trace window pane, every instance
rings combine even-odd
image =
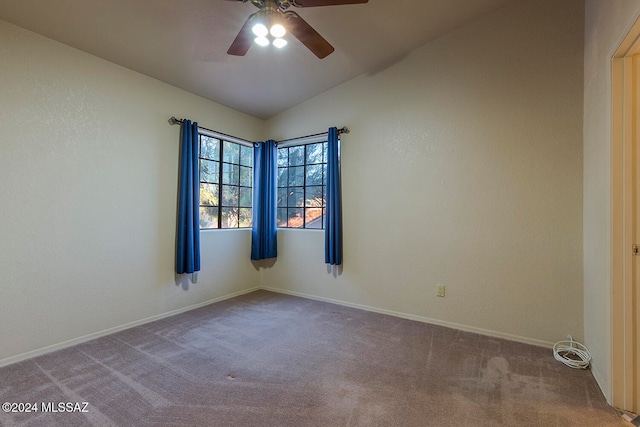
[[[238,206],[239,191],[239,187],[235,186],[223,185],[222,188],[222,206]],[[222,212],[224,213],[224,209]]]
[[[213,184],[201,183],[199,195],[200,199],[200,205],[211,206],[219,206],[219,185]]]
[[[238,212],[238,208],[222,208],[221,215],[221,228],[237,228],[239,224]]]
[[[310,144],[306,146],[306,164],[318,164],[323,162],[323,149],[324,143],[318,143],[316,144]]]
[[[241,166],[240,169],[240,185],[248,187],[252,187],[253,177],[253,173],[252,168],[243,166]]]
[[[324,228],[326,187],[326,168],[327,142],[278,148],[278,160],[277,183],[278,190],[277,199],[278,204],[277,223],[278,227],[301,228],[315,228],[320,229]]]
[[[251,227],[253,171],[253,147],[238,144],[204,135],[200,135],[199,139],[200,145],[199,175],[200,183],[199,193],[200,201],[200,228],[218,228],[218,224],[224,228],[237,228],[242,221],[243,226]]]
[[[239,215],[239,227],[251,227],[252,225],[252,209],[250,208],[240,208]]]
[[[278,187],[286,187],[288,184],[288,168],[284,167],[286,168],[278,168],[277,174],[278,173],[277,179],[277,183]]]
[[[323,208],[306,208],[305,211],[305,228],[322,228],[323,218],[322,219],[323,212]]]
[[[232,163],[239,164],[240,145],[235,143],[227,142],[229,141],[224,141],[223,148],[223,161],[228,163]]]
[[[200,181],[212,183],[218,183],[219,175],[219,162],[215,161],[200,159]]]
[[[200,228],[206,229],[213,228],[218,228],[218,207],[200,207]]]
[[[220,141],[211,137],[200,135],[200,157],[215,160],[219,160],[220,152],[219,153],[220,145]]]
[[[288,148],[279,148],[281,149],[277,149],[277,166],[281,167],[285,167],[288,166]]]
[[[251,147],[245,146],[240,146],[240,164],[242,165],[251,167],[253,164],[253,150]]]
[[[287,193],[287,188],[278,188],[278,195],[277,206],[280,207],[286,207],[287,203],[287,197],[288,191]],[[285,215],[286,217],[286,212]]]
[[[288,182],[288,186],[304,186],[304,166],[300,166],[298,167],[290,167],[289,170]]]
[[[223,163],[222,180],[222,184],[228,184],[239,185],[239,166],[230,164]]]
[[[307,187],[306,190],[305,207],[311,207],[320,208],[324,206],[323,191],[323,186],[314,186],[312,187]]]
[[[322,165],[312,165],[306,167],[306,186],[313,185],[321,185],[323,180],[323,170]]]
[[[277,211],[277,226],[280,227],[287,227],[287,209],[285,208],[278,208]]]
[[[289,188],[287,203],[287,207],[302,207],[304,204],[304,188]]]
[[[304,155],[304,146],[300,145],[302,146],[289,147],[289,166],[292,166],[303,165],[305,160]]]
[[[252,189],[250,188],[240,187],[239,192],[240,190],[240,195],[239,206],[244,207],[252,207]]]
[[[293,228],[303,228],[303,208],[297,208],[295,209],[288,209],[288,219],[287,223],[288,227]]]

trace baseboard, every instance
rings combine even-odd
[[[262,286],[261,289],[273,292],[291,295],[335,304],[364,310],[420,322],[442,326],[450,328],[492,337],[504,339],[547,348],[552,348],[555,343],[505,333],[446,321],[400,312],[347,302],[329,298],[320,297],[304,293]]]
[[[306,298],[364,310],[397,317],[474,333],[548,348],[552,348],[554,343],[475,327],[411,314],[328,298],[321,297],[304,293],[262,286],[252,288],[215,298],[196,304],[107,329],[52,345],[44,347],[0,360],[0,367],[19,362],[34,357],[82,343],[94,339],[121,331],[205,306],[213,303],[232,298],[262,289],[268,291]]]
[[[603,380],[604,378],[599,368],[599,365],[592,360],[590,366],[591,372],[595,380],[609,405],[612,405],[610,389],[602,386],[608,384]]]
[[[262,289],[258,287],[251,288],[215,298],[199,303],[164,313],[110,328],[52,345],[44,347],[0,360],[0,367],[15,363],[51,352],[69,347],[104,336],[137,326],[189,311],[217,302],[229,299]]]

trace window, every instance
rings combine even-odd
[[[200,229],[241,228],[251,227],[252,223],[253,148],[251,147],[201,134],[200,139],[199,164],[200,188]]]
[[[326,174],[326,162],[327,142],[322,142],[278,148],[278,165],[277,180],[278,190],[277,213],[277,227],[296,228],[324,229],[325,224]]]

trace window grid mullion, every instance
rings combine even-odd
[[[199,208],[217,208],[217,214],[216,219],[212,218],[217,225],[217,229],[223,229],[223,188],[224,166],[226,164],[233,169],[235,166],[237,184],[229,183],[224,186],[235,189],[237,197],[235,201],[232,205],[227,206],[232,212],[235,211],[236,216],[235,220],[237,225],[234,228],[241,228],[241,209],[253,209],[252,203],[246,206],[241,202],[240,194],[241,190],[246,189],[253,191],[253,182],[249,185],[242,185],[240,181],[242,174],[243,167],[247,167],[253,176],[253,165],[249,166],[241,166],[242,148],[238,154],[239,158],[237,163],[223,161],[225,154],[224,146],[226,141],[214,138],[211,139],[216,141],[218,148],[218,158],[203,157],[203,135],[199,135],[199,153],[198,157],[199,185],[206,184],[217,186],[218,192],[218,205],[203,205],[200,200]],[[203,159],[204,160],[218,163],[218,168],[214,173],[217,177],[217,182],[211,182],[211,180],[203,180],[202,176],[200,173]],[[228,144],[236,144],[229,141]]]
[[[280,171],[286,169],[284,176],[277,175],[283,179],[278,181],[277,188],[281,188],[285,190],[285,195],[284,206],[286,213],[286,222],[280,227],[287,228],[292,228],[289,223],[289,216],[292,210],[302,209],[302,228],[307,228],[309,224],[307,220],[306,213],[307,208],[306,203],[308,192],[307,186],[308,182],[307,178],[309,166],[321,166],[321,177],[322,183],[313,185],[321,187],[322,197],[322,203],[319,207],[321,214],[320,222],[321,224],[321,229],[325,229],[326,223],[325,219],[326,207],[326,181],[327,177],[326,172],[326,158],[325,147],[322,147],[322,153],[320,162],[307,163],[307,158],[310,144],[301,144],[303,151],[303,163],[294,165],[291,162],[291,155],[290,150],[298,146],[285,147],[279,150],[286,150],[287,162],[286,166],[278,167]],[[304,175],[302,185],[290,185],[290,180],[291,168],[297,168],[302,166]],[[302,188],[302,206],[298,207],[295,203],[292,206],[289,202],[290,195],[294,194]]]
[[[218,210],[218,229],[222,229],[222,208],[223,202],[222,204],[223,196],[223,156],[224,144],[222,140],[219,140],[219,161],[218,176],[219,187]]]
[[[236,209],[237,217],[237,227],[234,228],[239,228],[240,217],[240,213],[239,209],[240,201],[240,160],[241,155],[240,151],[238,155],[237,176],[237,180],[238,184],[236,187],[237,195],[238,195],[236,203],[237,204],[233,207]],[[233,165],[231,166],[237,166],[235,165],[231,164]]]
[[[306,193],[307,189],[306,186],[307,166],[306,162],[307,158],[307,151],[308,145],[304,145],[303,156],[303,193],[302,206],[303,224],[303,228],[306,228]]]

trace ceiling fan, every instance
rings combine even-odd
[[[277,47],[282,47],[288,43],[283,37],[288,31],[300,41],[320,59],[324,58],[333,52],[334,48],[313,28],[295,12],[287,10],[291,6],[304,8],[311,7],[368,3],[368,0],[231,0],[245,3],[249,1],[260,10],[250,15],[227,51],[231,55],[242,56],[246,54],[254,41],[258,44],[264,46],[271,44]]]

